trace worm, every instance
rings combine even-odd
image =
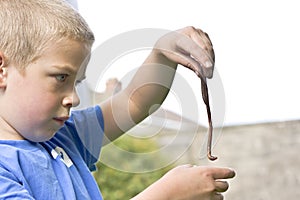
[[[207,86],[206,79],[201,77],[201,83],[202,97],[204,102],[206,106],[208,119],[208,135],[207,152],[207,156],[209,160],[213,161],[217,159],[217,157],[212,155],[211,150],[212,143],[212,139],[213,127],[211,117],[211,112],[209,102],[208,88]]]

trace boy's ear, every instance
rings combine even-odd
[[[3,54],[4,53],[0,52],[0,89],[6,87],[6,82],[7,72],[7,68],[5,67],[5,63]]]

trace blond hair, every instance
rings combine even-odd
[[[91,46],[94,41],[94,35],[85,21],[76,10],[75,10],[67,3],[62,0],[0,0],[0,50],[4,55],[6,62],[13,62],[19,66],[24,67],[35,59],[49,44],[65,39],[69,39],[81,41]]]

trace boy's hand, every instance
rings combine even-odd
[[[163,179],[171,183],[165,185],[169,185],[170,189],[170,194],[177,199],[188,199],[215,200],[219,200],[223,199],[222,193],[228,190],[229,185],[224,179],[232,178],[235,176],[235,172],[229,168],[211,167],[199,166],[184,165],[177,167],[167,173]]]
[[[156,53],[161,53],[170,61],[177,64],[180,64],[192,70],[200,77],[212,78],[214,66],[215,58],[213,47],[208,35],[206,33],[199,29],[190,26],[167,34],[158,40],[154,48],[156,51]]]
[[[224,179],[234,178],[235,172],[229,168],[211,167],[197,166],[187,165],[183,165],[175,168],[171,170],[167,173],[160,179],[148,188],[143,192],[138,195],[132,199],[137,200],[141,199],[145,200],[152,199],[163,200],[167,199],[186,200],[221,200],[225,197],[221,194],[229,189],[229,184]]]

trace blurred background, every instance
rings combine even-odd
[[[296,0],[281,1],[277,0],[252,1],[222,0],[211,1],[193,0],[182,1],[156,0],[147,2],[135,0],[129,1],[113,1],[78,0],[78,9],[94,31],[96,36],[95,50],[116,35],[137,29],[152,28],[175,30],[190,25],[201,28],[208,33],[213,43],[216,55],[216,70],[224,95],[224,101],[216,101],[212,109],[218,108],[218,104],[224,104],[224,117],[221,124],[216,125],[213,153],[220,158],[212,163],[205,158],[207,124],[206,113],[201,97],[199,79],[191,72],[181,67],[178,71],[179,77],[184,77],[195,95],[196,107],[200,117],[196,119],[179,111],[184,105],[175,92],[168,97],[161,109],[135,129],[131,130],[116,142],[103,148],[98,171],[95,176],[106,199],[126,199],[138,192],[165,173],[170,167],[183,163],[190,163],[203,165],[227,166],[236,169],[237,175],[230,183],[230,189],[225,195],[226,199],[265,200],[299,199],[300,174],[299,176],[300,160],[297,155],[300,150],[300,113],[298,88],[300,83],[300,62],[298,58],[300,42],[300,31],[298,27],[300,16],[299,7]],[[125,87],[124,76],[142,62],[147,52],[131,52],[121,58],[117,58],[97,83],[97,90],[92,92],[93,98],[100,102],[117,92],[118,88]],[[155,156],[146,158],[140,155],[149,155],[153,152],[159,152]],[[118,85],[107,90],[109,82]],[[213,79],[207,83],[212,86]],[[213,119],[219,117],[213,115]]]

